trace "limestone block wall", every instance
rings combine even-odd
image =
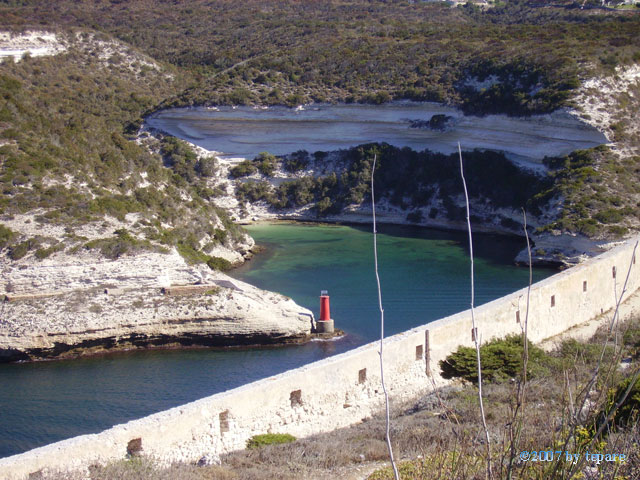
[[[141,437],[144,452],[164,462],[195,461],[206,453],[222,453],[243,448],[251,435],[270,432],[288,433],[301,437],[357,423],[381,408],[383,398],[380,383],[378,346],[376,342],[318,362],[109,429],[99,434],[80,436],[0,460],[0,478],[22,479],[41,469],[62,470],[85,467],[90,464],[125,458],[127,442]],[[640,270],[633,259],[634,239],[606,253],[536,284],[531,289],[529,321],[529,338],[535,342],[558,334],[614,308],[631,264],[625,299],[640,286]],[[384,346],[385,378],[392,399],[399,400],[412,397],[444,382],[439,376],[438,362],[460,345],[472,345],[470,310],[413,329],[386,339]],[[520,331],[526,312],[527,288],[478,307],[475,311],[479,336],[484,341]]]

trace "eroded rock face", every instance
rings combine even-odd
[[[147,253],[122,257],[115,260],[97,259],[93,254],[63,255],[41,261],[12,262],[7,259],[0,267],[2,275],[0,281],[0,293],[29,294],[37,294],[47,292],[55,292],[59,293],[96,288],[133,288],[166,287],[173,285],[185,285],[205,282],[209,275],[213,279],[213,273],[208,268],[200,266],[188,266],[174,248],[169,254]]]
[[[533,237],[534,243],[531,249],[532,263],[539,265],[545,265],[564,268],[579,264],[590,257],[598,255],[620,244],[622,242],[612,242],[592,240],[580,235],[558,232],[544,233]],[[518,264],[528,265],[529,261],[528,257],[529,253],[525,247],[516,257],[514,261]]]
[[[313,317],[311,311],[299,306],[292,300],[279,294],[262,290],[204,266],[189,266],[175,253],[170,255],[148,254],[103,262],[79,262],[62,265],[34,265],[18,268],[6,267],[3,272],[5,301],[0,305],[0,362],[82,355],[120,349],[167,346],[224,346],[299,342],[309,338]],[[179,288],[170,285],[188,285]]]

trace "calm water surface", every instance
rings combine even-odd
[[[0,366],[0,457],[11,455],[58,440],[81,434],[97,432],[114,425],[191,401],[345,351],[373,340],[378,336],[378,316],[372,253],[372,236],[369,230],[343,226],[279,224],[250,226],[250,232],[267,251],[231,274],[258,286],[283,293],[318,314],[318,296],[322,288],[330,291],[332,315],[337,326],[349,333],[344,339],[332,342],[314,342],[301,346],[224,351],[194,350],[122,353],[87,359]],[[380,269],[387,334],[392,334],[468,308],[469,300],[468,260],[465,235],[410,227],[381,226],[379,238]],[[528,270],[511,266],[511,260],[522,246],[522,241],[501,237],[479,235],[475,237],[477,305],[527,285]],[[534,274],[536,281],[552,274],[552,270],[536,269]]]

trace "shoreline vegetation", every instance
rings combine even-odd
[[[456,162],[457,155],[400,148],[384,143],[370,143],[337,151],[312,153],[302,150],[287,155],[275,156],[263,151],[253,159],[218,159],[221,177],[227,179],[219,203],[225,205],[236,223],[243,224],[261,220],[283,220],[362,224],[371,222],[370,209],[366,195],[369,187],[366,181],[374,154],[381,158],[376,173],[376,189],[382,192],[378,210],[381,223],[410,225],[456,231],[465,230],[461,190],[455,169],[443,168]],[[556,166],[565,162],[579,169],[595,154],[610,151],[606,145],[587,150],[580,150],[561,158],[544,158],[542,172],[519,167],[505,157],[504,153],[487,150],[464,151],[463,156],[474,182],[470,187],[472,199],[472,221],[477,232],[524,236],[521,224],[521,208],[526,208],[530,218],[528,232],[536,244],[532,259],[535,264],[565,268],[608,249],[630,233],[628,227],[608,226],[605,212],[623,222],[623,216],[614,208],[595,214],[600,220],[582,220],[577,225],[566,218],[571,206],[563,204],[560,190],[563,186],[565,172]],[[211,152],[181,139],[201,155],[215,156],[217,152]],[[522,252],[514,261],[524,264],[527,260]],[[561,220],[570,226],[567,231],[558,228]],[[584,234],[582,224],[589,226],[590,235]],[[414,175],[407,177],[401,174],[405,171],[413,171]],[[157,139],[165,135],[154,129]]]

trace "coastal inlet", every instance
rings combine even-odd
[[[233,272],[232,283],[241,280],[289,296],[298,304],[312,309],[318,318],[318,293],[325,288],[331,293],[331,315],[347,334],[334,340],[272,348],[221,350],[195,349],[160,351],[136,351],[70,360],[16,364],[0,364],[0,404],[4,406],[0,412],[0,456],[7,456],[72,436],[100,431],[113,425],[173,407],[348,350],[376,339],[379,334],[375,280],[372,268],[371,234],[370,230],[336,225],[263,224],[247,227],[251,234],[267,250]],[[465,234],[408,227],[380,225],[378,240],[387,336],[468,308],[468,259]],[[513,256],[523,247],[521,239],[500,236],[476,235],[477,294],[478,304],[497,298],[527,284],[529,270],[512,266]],[[552,274],[554,270],[534,268],[534,281]],[[198,297],[206,302],[210,296],[203,294]],[[303,327],[310,329],[307,317]]]

